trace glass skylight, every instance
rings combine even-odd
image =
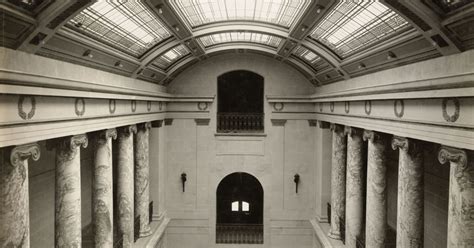
[[[237,31],[231,32],[218,33],[210,35],[203,36],[199,38],[200,41],[206,48],[215,45],[224,43],[239,42],[245,42],[256,43],[269,46],[275,48],[279,46],[282,41],[282,39],[276,36],[266,34],[251,32],[242,32]]]
[[[156,44],[165,39],[171,36],[170,31],[166,29],[162,23],[145,7],[141,1],[122,1],[98,1],[91,6],[84,10],[71,20],[69,21],[68,26],[91,37],[137,57],[143,54]]]
[[[302,46],[298,46],[293,53],[297,56],[301,58],[305,61],[311,64],[315,63],[321,59],[319,56],[310,50]]]
[[[326,45],[341,57],[345,57],[357,51],[367,47],[378,41],[385,39],[403,29],[409,27],[407,21],[378,1],[340,1],[315,28],[311,35],[312,38],[316,39]]]
[[[176,61],[190,53],[190,51],[183,45],[178,45],[163,54],[156,59],[153,63],[156,66],[164,70],[165,70]]]
[[[257,21],[269,23],[289,28],[293,25],[310,3],[310,0],[204,0],[200,1],[194,0],[170,0],[173,7],[180,16],[187,21],[189,26],[193,28],[206,24],[223,21],[243,20],[252,21]]]

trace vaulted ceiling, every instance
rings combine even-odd
[[[470,0],[390,0],[368,1],[298,0],[126,0],[104,1],[62,0],[0,0],[2,33],[1,46],[88,66],[107,71],[164,85],[169,84],[175,76],[189,66],[216,54],[227,53],[255,53],[262,54],[291,65],[300,71],[316,86],[332,83],[337,81],[426,59],[458,53],[474,47],[474,2]]]

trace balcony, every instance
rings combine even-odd
[[[217,132],[220,133],[262,133],[264,130],[264,113],[217,113]]]
[[[263,244],[263,225],[257,224],[217,224],[216,229],[216,243],[221,244]]]

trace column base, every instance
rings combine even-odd
[[[332,239],[339,240],[341,240],[341,235],[339,231],[335,231],[337,232],[330,230],[328,234],[328,237]]]
[[[140,230],[139,235],[140,239],[142,237],[146,237],[151,235],[152,233],[150,226],[146,226],[148,227],[144,228],[144,230]]]

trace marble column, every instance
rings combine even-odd
[[[81,206],[81,179],[80,156],[80,146],[87,147],[88,143],[88,137],[84,134],[65,138],[59,141],[56,146],[56,157],[55,212],[55,247],[81,247],[82,243]]]
[[[371,131],[365,130],[363,134],[364,140],[368,140],[367,173],[366,212],[366,227],[365,231],[366,243],[366,247],[377,248],[381,248],[385,247],[386,239],[387,212],[386,201],[386,176],[387,164],[386,151],[388,144],[388,138],[381,134]]]
[[[0,151],[0,248],[13,247],[30,247],[29,240],[29,207],[28,178],[28,159],[31,158],[36,162],[40,156],[40,148],[38,144],[34,143],[32,144],[23,145],[10,148],[1,148]]]
[[[468,157],[466,151],[459,149],[444,146],[439,149],[438,158],[441,164],[447,163],[449,160],[450,166],[449,204],[448,219],[448,248],[455,247],[474,247],[474,166],[472,162],[468,161]]]
[[[328,236],[333,239],[341,239],[340,226],[340,217],[345,217],[345,181],[346,159],[346,138],[343,126],[331,123],[331,128],[330,128],[333,133],[332,144],[332,161],[331,184],[331,225],[330,230]]]
[[[391,145],[394,150],[399,148],[399,159],[397,213],[397,247],[418,248],[423,248],[424,204],[424,188],[423,153],[422,144],[418,141],[400,137],[393,137]]]
[[[140,228],[139,232],[141,237],[147,236],[151,234],[151,229],[149,225],[149,200],[150,196],[149,191],[149,131],[151,127],[151,122],[146,122],[148,123],[139,124],[137,129],[138,129],[135,139],[135,217],[140,215]]]
[[[134,125],[123,127],[118,129],[118,143],[117,141],[118,153],[117,169],[118,171],[117,186],[118,212],[119,210],[118,219],[118,227],[119,237],[122,238],[122,247],[126,248],[129,247],[133,247],[134,239],[134,162],[133,139],[133,134],[137,132],[137,127]]]
[[[346,246],[354,248],[356,247],[356,238],[363,233],[365,210],[365,188],[366,184],[365,167],[365,158],[366,152],[365,145],[362,138],[362,130],[356,128],[345,126],[345,132],[348,138],[347,143],[347,161],[346,184],[346,216],[345,221],[346,225]]]
[[[113,247],[113,196],[112,161],[112,139],[117,137],[116,129],[107,129],[109,130],[100,131],[95,137],[95,156],[93,186],[93,209],[94,243],[95,247]]]

